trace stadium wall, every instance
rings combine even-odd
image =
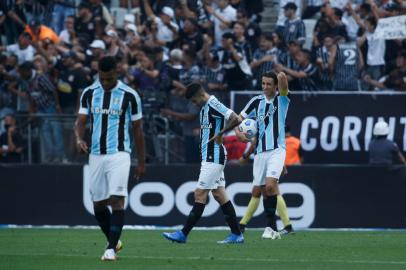
[[[291,101],[287,118],[287,123],[291,128],[292,134],[300,138],[304,156],[306,163],[318,164],[322,163],[345,164],[366,164],[368,160],[368,146],[371,139],[374,124],[380,119],[384,119],[390,126],[389,138],[393,140],[398,144],[401,151],[406,152],[406,117],[404,107],[406,103],[406,93],[398,92],[346,92],[295,92],[290,95]],[[262,92],[234,91],[230,95],[231,106],[236,112],[240,112],[251,97]]]
[[[406,213],[404,209],[406,198],[406,167],[332,166],[305,165],[289,168],[289,173],[281,179],[281,190],[285,197],[293,224],[297,228],[406,228]],[[10,166],[0,165],[0,199],[1,207],[0,224],[37,225],[95,225],[88,189],[88,167],[77,165],[53,166],[38,165],[34,166]],[[182,224],[190,210],[199,169],[198,165],[174,165],[172,166],[149,166],[144,180],[138,183],[131,179],[129,183],[129,196],[127,202],[126,225],[147,225],[170,226]],[[242,216],[250,197],[252,168],[248,166],[230,166],[226,167],[227,190],[236,206],[237,215]],[[224,219],[216,202],[211,198],[205,210],[204,216],[197,226],[224,226]],[[264,223],[261,206],[250,224],[253,227],[263,227]]]

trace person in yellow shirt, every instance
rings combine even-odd
[[[296,165],[301,165],[303,160],[302,156],[301,151],[300,139],[293,136],[292,135],[290,131],[290,127],[289,126],[285,126],[285,135],[286,151],[285,166]]]
[[[39,19],[34,18],[30,21],[28,25],[26,25],[24,31],[28,33],[32,37],[32,41],[35,42],[39,41],[44,42],[42,41],[48,40],[54,43],[54,44],[58,44],[59,42],[59,38],[57,34],[50,28],[44,25],[42,25]]]

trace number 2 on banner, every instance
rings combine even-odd
[[[345,49],[343,53],[346,58],[345,62],[343,63],[346,65],[354,65],[356,61],[355,62],[356,54],[355,50],[351,49]]]

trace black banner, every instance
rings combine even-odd
[[[368,162],[368,146],[372,136],[373,125],[381,118],[388,122],[390,129],[389,139],[395,140],[402,152],[406,152],[406,94],[386,94],[354,93],[305,94],[293,93],[287,117],[287,123],[291,128],[293,136],[300,137],[302,147],[304,151],[304,158],[306,163],[326,163],[355,164]],[[252,96],[241,92],[235,92],[231,97],[233,109],[239,113]]]
[[[308,165],[289,168],[289,174],[280,180],[280,189],[286,200],[293,225],[298,228],[402,228],[406,227],[406,213],[403,208],[406,203],[406,167],[333,166],[324,166]],[[92,212],[92,204],[89,197],[87,167],[78,166],[0,166],[0,200],[1,206],[0,224],[39,225],[96,225]],[[129,185],[129,196],[127,202],[126,225],[151,225],[170,226],[182,224],[190,211],[193,200],[193,192],[199,172],[199,166],[181,165],[177,166],[150,166],[144,180],[138,183],[131,179]],[[250,197],[252,170],[251,166],[227,166],[225,173],[227,184],[227,191],[236,208],[237,216],[242,217]],[[225,226],[223,215],[214,199],[210,199],[203,216],[197,226]],[[264,227],[265,220],[261,205],[249,226],[255,227]]]

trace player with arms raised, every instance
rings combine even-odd
[[[117,68],[116,60],[110,56],[106,56],[99,61],[99,79],[83,91],[80,102],[80,107],[75,125],[75,133],[79,150],[88,153],[89,149],[83,138],[88,115],[91,121],[91,143],[89,160],[90,178],[90,191],[94,207],[95,218],[108,241],[108,245],[101,260],[116,260],[116,252],[122,248],[120,237],[124,221],[124,199],[128,195],[127,186],[131,163],[130,156],[130,147],[129,124],[132,124],[138,157],[138,166],[134,177],[139,178],[144,172],[144,162],[145,158],[144,141],[142,126],[142,111],[140,98],[137,92],[117,79]],[[112,209],[112,214],[108,208],[109,204]]]
[[[240,118],[233,111],[226,107],[215,97],[210,95],[204,90],[200,84],[192,83],[187,87],[186,94],[186,98],[191,100],[197,107],[201,108],[200,115],[200,119],[201,131],[200,136],[201,168],[199,178],[195,192],[195,202],[192,209],[182,230],[171,233],[164,233],[163,236],[169,240],[181,243],[185,243],[189,233],[202,215],[206,204],[209,192],[211,191],[216,201],[221,205],[221,209],[231,230],[231,234],[224,240],[216,243],[222,244],[243,243],[244,239],[238,224],[234,207],[226,194],[225,187],[224,169],[226,161],[226,151],[222,143],[222,135],[235,127],[241,123]]]
[[[276,239],[280,239],[280,233],[277,231],[275,214],[277,206],[277,198],[280,194],[278,182],[283,170],[286,152],[285,149],[285,121],[290,101],[288,94],[288,83],[286,75],[282,72],[278,74],[270,72],[262,75],[262,87],[264,94],[259,95],[252,98],[241,112],[240,117],[244,119],[249,118],[256,119],[258,130],[255,142],[256,142],[255,155],[253,169],[253,183],[254,187],[253,192],[253,197],[258,201],[262,191],[264,209],[267,219],[267,226],[262,236],[263,238]],[[247,142],[248,138],[236,128],[235,130],[238,137]]]

